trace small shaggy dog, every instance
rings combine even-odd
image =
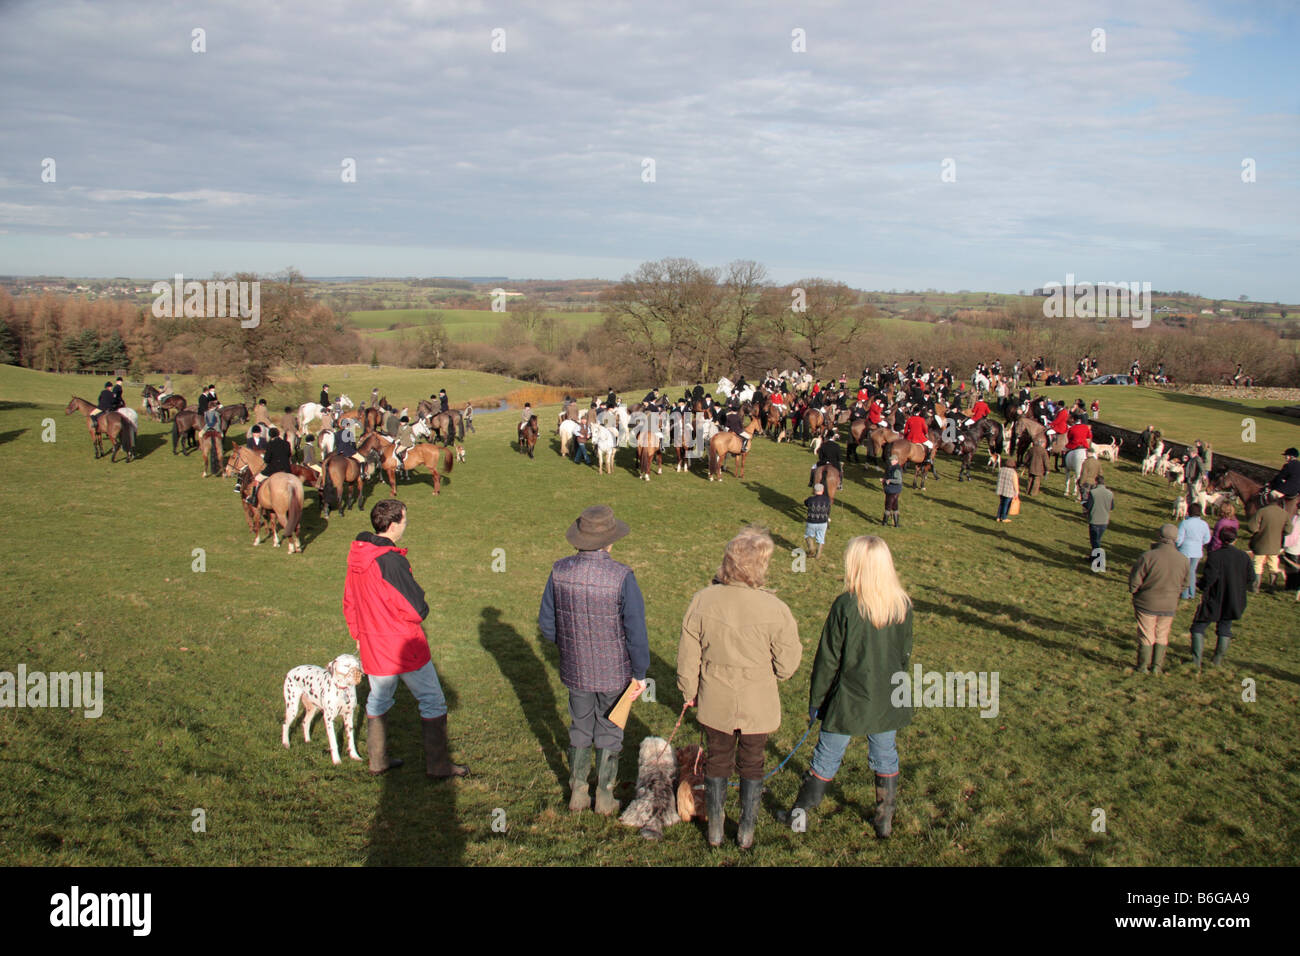
[[[282,728],[282,744],[289,749],[289,728],[297,714],[300,700],[305,711],[302,726],[305,741],[310,742],[310,726],[316,713],[322,712],[328,734],[332,761],[335,765],[341,763],[334,723],[337,717],[343,718],[349,757],[355,760],[361,759],[355,748],[354,717],[357,708],[356,687],[364,676],[361,663],[353,654],[341,654],[323,668],[312,665],[301,665],[290,670],[284,679],[283,692],[285,704],[285,716]]]
[[[677,797],[678,816],[686,823],[694,819],[707,820],[707,802],[705,792],[704,776],[702,772],[704,753],[699,744],[678,748],[676,754],[678,774]]]
[[[640,828],[640,835],[648,839],[656,840],[662,837],[663,829],[679,821],[674,780],[676,768],[675,756],[667,741],[660,737],[647,737],[641,742],[638,758],[638,774],[636,796],[620,816],[620,823]]]

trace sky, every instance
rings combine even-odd
[[[307,275],[458,276],[619,279],[645,261],[681,255],[711,267],[753,258],[779,283],[820,275],[866,289],[1027,290],[1053,281],[1138,282],[1220,298],[1300,301],[1300,4],[1168,0],[852,3],[541,2],[258,0],[200,3],[0,0],[0,274],[160,278],[297,269]]]

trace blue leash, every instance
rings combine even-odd
[[[794,755],[813,729],[815,722],[810,722],[806,730],[790,753],[770,772],[761,779],[764,784],[772,777],[779,773]],[[739,783],[729,783],[730,787],[739,788]]]

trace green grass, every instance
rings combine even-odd
[[[536,609],[551,563],[570,552],[562,533],[584,505],[606,501],[633,529],[613,553],[634,568],[646,596],[657,702],[633,707],[619,797],[630,799],[635,746],[644,735],[670,733],[680,707],[673,671],[680,618],[694,590],[707,584],[730,534],[750,521],[768,525],[778,542],[770,582],[798,619],[805,649],[798,675],[782,685],[783,727],[768,743],[771,769],[803,733],[810,668],[821,624],[840,587],[840,554],[849,535],[878,531],[879,469],[851,466],[822,559],[795,573],[789,550],[800,542],[809,452],[759,438],[741,481],[672,473],[637,482],[625,450],[612,477],[558,459],[548,427],[533,462],[513,451],[514,412],[479,416],[467,456],[435,499],[426,475],[398,488],[410,508],[409,557],[432,605],[425,629],[448,695],[454,755],[474,771],[464,782],[430,785],[419,772],[418,719],[411,695],[400,689],[389,727],[393,751],[408,767],[375,781],[356,763],[331,766],[319,720],[310,745],[295,726],[290,751],[280,747],[281,683],[287,669],[354,650],[339,611],[345,552],[365,517],[355,512],[323,524],[310,494],[303,556],[252,546],[229,480],[200,479],[200,463],[163,447],[163,426],[144,423],[140,461],[93,461],[81,419],[62,415],[69,379],[0,369],[0,439],[8,464],[0,491],[0,528],[7,542],[0,593],[2,669],[103,671],[105,712],[97,721],[57,710],[0,710],[0,857],[11,864],[240,865],[266,864],[683,865],[1282,865],[1300,863],[1296,740],[1300,659],[1292,594],[1252,596],[1226,669],[1158,678],[1125,676],[1135,638],[1125,573],[1167,514],[1171,492],[1127,463],[1106,467],[1118,501],[1105,543],[1110,571],[1095,575],[1084,561],[1088,533],[1057,475],[1013,524],[994,525],[993,475],[980,467],[969,484],[947,478],[902,496],[903,528],[884,531],[916,608],[916,661],[928,669],[1000,672],[1000,714],[992,720],[966,709],[924,709],[898,738],[903,772],[893,841],[876,842],[864,818],[874,800],[864,741],[857,741],[806,834],[779,828],[767,811],[792,801],[812,740],[770,782],[754,852],[709,851],[698,826],[676,825],[655,845],[613,820],[566,813],[566,701],[553,650],[536,636]],[[388,394],[428,394],[416,373],[330,369],[330,385],[379,383]],[[1186,655],[1187,603],[1175,622],[1175,663]],[[191,831],[195,808],[206,810],[207,833]],[[41,442],[44,418],[55,419],[57,441]],[[1094,807],[1106,810],[1106,833],[1093,832]],[[206,550],[206,572],[192,571],[195,547]],[[691,742],[699,731],[689,716],[678,739]],[[506,833],[492,831],[495,810],[505,810]],[[504,549],[505,574],[492,571],[496,548]],[[1244,680],[1254,682],[1256,701],[1242,701]]]
[[[509,318],[509,312],[499,313],[488,310],[452,309],[393,309],[351,312],[348,320],[367,336],[382,339],[395,338],[405,331],[409,334],[427,324],[432,316],[440,314],[450,338],[457,342],[479,342],[492,341],[503,323]],[[547,311],[546,315],[557,319],[579,333],[599,325],[604,320],[599,313]]]
[[[1070,403],[1081,397],[1089,406],[1094,399],[1100,401],[1100,421],[1140,431],[1150,424],[1172,439],[1189,444],[1197,440],[1208,441],[1216,452],[1277,467],[1282,465],[1282,449],[1300,442],[1300,423],[1297,419],[1265,412],[1263,407],[1285,404],[1276,400],[1235,400],[1213,398],[1143,387],[1086,386],[1062,386],[1033,390]],[[1254,442],[1243,441],[1250,434],[1243,420],[1248,418],[1254,421]]]

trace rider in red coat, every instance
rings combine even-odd
[[[1079,448],[1090,449],[1093,438],[1091,427],[1084,422],[1078,422],[1069,426],[1067,433],[1067,452]]]
[[[1069,410],[1063,406],[1049,426],[1049,430],[1058,434],[1064,434],[1067,432],[1069,419]]]
[[[873,398],[870,403],[867,410],[868,418],[873,426],[879,426],[883,420],[883,411],[878,400]]]
[[[911,443],[924,445],[927,450],[927,462],[933,462],[933,443],[929,437],[928,426],[925,419],[921,415],[914,413],[906,421],[904,429],[904,438]]]

